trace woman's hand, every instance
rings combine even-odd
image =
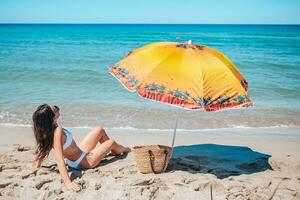
[[[81,190],[81,186],[77,183],[75,182],[71,182],[67,184],[66,185],[67,188],[76,192]]]

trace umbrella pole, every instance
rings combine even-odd
[[[171,159],[173,155],[173,149],[175,141],[176,133],[177,126],[179,117],[180,109],[181,108],[178,108],[177,113],[175,125],[173,133],[172,143],[171,148],[172,146]]]

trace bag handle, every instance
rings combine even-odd
[[[152,151],[150,150],[148,150],[150,161],[151,168],[153,173],[156,174],[162,172],[165,168],[166,166],[166,162],[168,154],[168,152],[165,148],[164,152],[165,156],[164,163],[162,170],[162,171],[158,172],[157,173],[154,169],[154,156]]]

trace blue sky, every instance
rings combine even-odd
[[[300,24],[300,0],[204,0],[111,0],[108,1],[104,0],[0,0],[0,23],[178,23],[239,24]]]

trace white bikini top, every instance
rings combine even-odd
[[[71,132],[64,128],[63,129],[66,136],[66,140],[63,146],[63,150],[67,149],[72,143],[73,139],[73,136]]]

